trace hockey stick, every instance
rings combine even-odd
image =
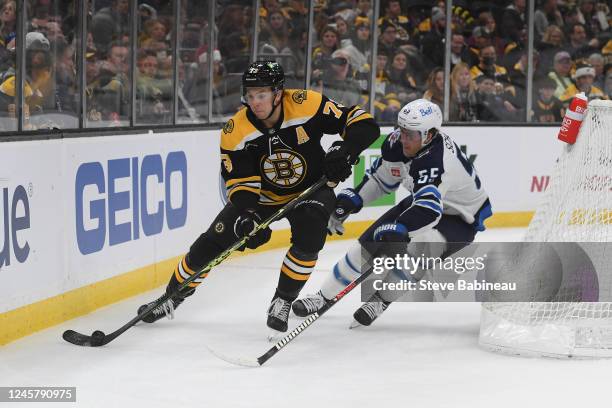
[[[308,317],[300,324],[288,334],[262,355],[255,359],[240,357],[233,357],[227,356],[216,351],[207,346],[208,350],[217,357],[229,363],[241,366],[250,367],[260,367],[267,361],[288,344],[313,323],[330,309],[347,294],[360,284],[372,274],[373,269],[371,268],[362,274],[323,306],[321,309]]]
[[[247,240],[261,230],[268,227],[271,223],[283,217],[301,201],[309,196],[327,183],[327,179],[324,175],[319,181],[305,190],[298,196],[292,200],[257,226],[249,235],[242,238],[211,261],[202,269],[188,278],[170,294],[167,293],[127,323],[112,333],[106,334],[99,330],[94,331],[91,336],[84,335],[73,330],[68,330],[63,333],[63,339],[70,343],[81,346],[96,347],[102,346],[109,343],[133,326],[158,307],[176,294],[190,283],[223,261],[239,248],[246,244]]]

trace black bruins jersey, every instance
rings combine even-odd
[[[320,143],[323,134],[340,134],[349,149],[352,158],[355,158],[380,135],[379,127],[369,113],[357,106],[347,108],[315,91],[307,90],[283,90],[281,118],[273,128],[268,129],[247,108],[243,108],[226,123],[221,132],[221,171],[226,184],[228,199],[240,208],[253,208],[257,205],[278,205],[285,204],[320,179],[324,175],[323,162],[325,153]]]

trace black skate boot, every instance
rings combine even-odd
[[[328,301],[322,294],[320,291],[315,294],[308,295],[301,299],[296,300],[292,305],[292,309],[296,316],[301,317],[306,317],[309,315],[319,311]]]
[[[360,326],[360,325],[367,326],[371,325],[373,321],[377,319],[389,306],[391,302],[384,302],[376,292],[372,297],[359,308],[355,312],[353,316],[355,320],[351,323],[350,329]]]
[[[272,301],[268,310],[267,326],[272,329],[272,333],[267,337],[270,341],[277,335],[283,332],[286,332],[288,328],[288,323],[289,313],[292,303],[278,296],[275,296]]]
[[[158,306],[141,320],[147,323],[153,323],[162,318],[167,316],[171,321],[174,317],[174,311],[185,299],[187,297],[191,295],[196,291],[193,287],[188,290],[181,292],[170,298]],[[138,314],[142,313],[146,308],[160,300],[165,295],[163,295],[154,301],[139,307]],[[166,290],[167,294],[171,290],[170,285]]]

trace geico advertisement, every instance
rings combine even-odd
[[[82,163],[77,169],[74,183],[76,239],[79,251],[84,255],[102,251],[105,246],[119,245],[134,240],[138,240],[141,236],[152,236],[160,233],[165,229],[175,229],[185,226],[188,210],[187,158],[184,151],[174,151],[166,154],[149,154],[144,156],[114,158],[102,162],[98,161]]]
[[[75,279],[81,285],[126,272],[183,254],[202,231],[202,225],[214,216],[220,206],[217,202],[206,204],[206,190],[217,189],[217,178],[205,177],[219,172],[217,131],[214,138],[206,132],[187,132],[181,133],[137,135],[97,138],[92,141],[75,140],[67,145],[69,158],[67,174],[71,174],[70,196],[73,210],[70,215],[71,237],[68,263],[73,271],[85,267],[88,271],[75,273]],[[203,137],[210,138],[210,144],[200,143]]]

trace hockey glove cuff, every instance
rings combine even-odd
[[[359,194],[354,190],[349,188],[343,190],[338,194],[334,211],[328,223],[328,234],[331,235],[336,234],[343,235],[345,229],[342,224],[348,217],[351,214],[359,212],[363,206],[363,201]]]
[[[410,242],[409,234],[407,228],[403,224],[397,223],[386,223],[381,225],[374,230],[373,237],[374,241],[381,242]]]

